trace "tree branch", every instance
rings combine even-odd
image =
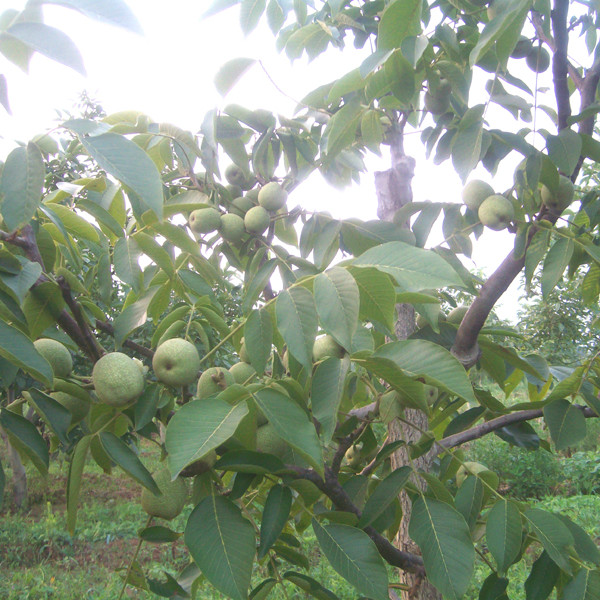
[[[333,503],[336,509],[352,513],[360,518],[361,514],[360,510],[355,506],[346,492],[340,484],[335,475],[327,466],[325,470],[325,479],[321,478],[314,470],[301,468],[293,466],[285,466],[296,472],[296,477],[309,480],[317,486]],[[364,530],[374,542],[380,554],[390,565],[424,576],[425,574],[423,562],[420,556],[399,550],[382,535],[371,527],[365,527]]]
[[[528,409],[501,416],[493,419],[467,430],[451,435],[436,442],[439,448],[439,452],[455,447],[482,437],[487,434],[498,430],[509,425],[532,420],[543,416],[543,409]],[[591,408],[578,405],[572,405],[582,412],[585,418],[598,418],[598,416]]]
[[[143,346],[132,341],[127,339],[123,342],[123,346],[127,347],[136,352],[148,358],[152,359],[155,353],[150,349]],[[96,328],[114,337],[115,333],[114,328],[111,323],[96,320]]]
[[[557,105],[558,123],[558,127],[559,131],[568,127],[568,119],[571,115],[570,95],[568,85],[568,61],[567,57],[568,41],[567,20],[569,4],[568,0],[555,0],[555,4],[554,8],[551,12],[551,20],[555,43],[552,68],[553,75],[554,91]]]

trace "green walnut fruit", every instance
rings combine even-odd
[[[455,324],[460,324],[462,321],[469,307],[465,305],[459,305],[453,309],[449,312],[446,318],[447,322]]]
[[[255,206],[258,205],[258,196],[260,192],[260,188],[255,188],[248,191],[247,191],[244,197],[250,200]]]
[[[286,203],[288,195],[287,193],[279,183],[275,182],[269,182],[260,189],[258,196],[258,204],[269,211],[274,212],[284,207]]]
[[[501,7],[501,3],[495,1],[491,1],[487,8],[487,12],[488,20],[490,21],[500,14]]]
[[[257,451],[274,455],[280,457],[284,455],[288,448],[286,443],[275,431],[274,427],[269,423],[257,428],[256,435],[256,445]]]
[[[480,180],[472,180],[466,184],[462,191],[462,201],[472,211],[477,212],[483,201],[495,193],[492,187],[484,181]]]
[[[239,356],[241,361],[246,363],[250,363],[251,362],[245,346],[245,340],[242,336],[240,343],[241,343],[239,352]]]
[[[542,46],[535,46],[526,57],[526,64],[531,70],[537,73],[545,72],[550,67],[550,55]]]
[[[533,48],[532,42],[525,36],[520,36],[510,56],[516,59],[526,58],[531,52]]]
[[[251,234],[261,235],[269,226],[270,222],[270,216],[268,211],[263,206],[256,206],[247,211],[244,218],[244,223],[246,231]]]
[[[247,178],[245,173],[243,169],[238,166],[234,164],[230,164],[225,170],[225,177],[229,184],[237,186],[243,188],[246,183]]]
[[[156,472],[153,477],[161,493],[158,497],[144,487],[141,497],[141,503],[144,511],[149,515],[167,520],[171,520],[180,514],[186,504],[188,497],[188,489],[184,480],[179,477],[172,481],[168,468],[163,468]]]
[[[84,419],[90,411],[90,403],[81,399],[64,392],[55,392],[50,394],[51,397],[64,407],[68,409],[71,414],[71,427]]]
[[[552,191],[544,185],[542,186],[541,193],[541,197],[544,204],[546,206],[555,213],[561,213],[572,203],[574,196],[574,185],[570,179],[561,175],[559,178],[559,184],[557,189]]]
[[[437,387],[427,385],[424,386],[425,399],[429,406],[432,406],[437,400],[439,395],[439,391]]]
[[[360,449],[357,445],[353,445],[349,447],[344,456],[344,460],[348,467],[353,469],[357,469],[362,465],[363,460]]]
[[[197,234],[204,234],[212,232],[220,228],[221,224],[221,216],[218,210],[211,208],[202,208],[194,211],[190,214],[188,222],[191,230]]]
[[[315,363],[329,357],[343,358],[345,352],[344,348],[337,343],[332,336],[326,334],[316,339],[313,346],[313,359]]]
[[[138,366],[128,355],[118,352],[103,355],[95,364],[92,373],[92,380],[96,394],[101,401],[111,406],[119,408],[125,407],[137,400],[144,390],[144,379]]]
[[[241,384],[245,383],[249,379],[256,375],[255,369],[249,364],[245,362],[238,362],[230,367],[229,371],[233,376],[236,383]]]
[[[213,450],[207,454],[186,467],[181,471],[180,476],[185,478],[199,475],[208,471],[213,467],[217,459],[217,453]]]
[[[241,243],[246,235],[246,231],[243,218],[237,214],[228,213],[221,217],[221,234],[223,239],[235,245]]]
[[[198,381],[197,390],[197,397],[200,399],[206,398],[218,394],[228,387],[236,383],[234,377],[228,370],[221,367],[212,367],[203,372]]]
[[[230,212],[234,214],[243,218],[248,210],[252,208],[257,205],[251,199],[246,196],[235,197],[230,207]]]
[[[34,341],[34,346],[38,353],[42,355],[50,364],[53,370],[54,376],[65,378],[70,375],[73,367],[72,357],[68,349],[61,343],[55,340],[48,338],[42,338]]]
[[[229,193],[232,199],[242,196],[243,192],[242,188],[240,187],[241,186],[229,184],[225,186],[225,188]]]
[[[197,380],[197,375],[200,368],[200,358],[195,346],[188,341],[180,338],[173,338],[165,341],[159,345],[153,357],[152,366],[155,374],[158,380],[168,385],[176,387],[188,385]]]
[[[428,91],[424,95],[424,106],[427,111],[434,115],[440,115],[446,113],[450,106],[450,93],[434,94]]]
[[[514,218],[514,208],[510,200],[501,195],[497,194],[486,199],[479,208],[478,213],[479,218],[482,224],[491,229],[497,231],[503,230],[511,223]]]

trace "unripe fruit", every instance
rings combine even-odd
[[[284,207],[286,203],[288,194],[281,185],[275,182],[270,182],[261,188],[258,195],[258,204],[267,210],[274,212]]]
[[[246,231],[244,225],[244,220],[236,214],[229,213],[222,216],[221,219],[221,236],[227,241],[233,244],[240,244],[246,234]]]
[[[50,364],[53,370],[54,376],[65,378],[69,376],[73,367],[72,358],[68,349],[61,343],[55,340],[48,338],[42,338],[34,341],[34,347]]]
[[[476,462],[466,462],[460,466],[457,472],[456,477],[456,484],[460,487],[466,478],[471,475],[476,475],[490,470],[486,466],[480,463]]]
[[[356,445],[352,445],[346,452],[344,456],[345,461],[347,465],[351,468],[356,469],[361,466],[362,460],[360,449]]]
[[[249,364],[245,362],[238,362],[230,367],[229,371],[233,376],[236,383],[240,384],[244,383],[251,378],[256,375],[255,369]]]
[[[439,115],[443,114],[448,111],[450,104],[450,94],[448,93],[439,95],[435,95],[428,91],[424,95],[424,103],[425,109],[429,112],[434,115]]]
[[[200,367],[200,358],[194,345],[186,340],[178,338],[173,338],[165,341],[159,345],[154,355],[152,363],[153,369],[159,381],[175,387],[188,385],[195,381]]]
[[[255,203],[251,199],[246,196],[241,196],[234,199],[230,208],[230,212],[243,218],[246,212],[255,206]]]
[[[251,362],[245,346],[245,340],[242,336],[240,344],[241,343],[239,352],[239,356],[241,361],[246,363],[250,363]]]
[[[141,497],[141,503],[144,511],[149,515],[167,520],[171,520],[180,514],[186,504],[188,497],[188,490],[184,480],[178,477],[172,482],[169,470],[166,467],[154,473],[153,477],[162,494],[156,496],[149,490],[144,487]]]
[[[526,58],[526,63],[529,68],[533,71],[539,73],[545,72],[549,68],[550,64],[550,55],[543,47],[537,46],[532,49]]]
[[[206,455],[200,459],[194,462],[183,469],[180,474],[181,477],[192,477],[206,472],[211,469],[217,459],[217,453],[213,450]]]
[[[451,310],[448,314],[446,320],[450,323],[457,324],[461,323],[469,307],[465,305],[460,305]]]
[[[499,14],[500,10],[500,3],[496,2],[497,1],[491,1],[487,8],[487,12],[488,20],[493,20]]]
[[[513,58],[518,59],[525,58],[529,55],[533,48],[532,43],[526,36],[520,36],[520,37],[516,44],[514,49],[510,56]]]
[[[464,204],[472,211],[477,212],[484,200],[489,197],[494,195],[494,190],[489,184],[481,180],[475,180],[468,182],[462,191],[462,199]]]
[[[288,448],[286,443],[275,431],[274,427],[269,423],[257,428],[256,437],[256,445],[257,451],[272,454],[279,457],[284,455]]]
[[[557,213],[561,213],[572,203],[574,196],[574,186],[571,180],[564,176],[560,175],[558,188],[556,190],[552,191],[544,185],[542,186],[541,193],[541,197],[544,204],[551,210]]]
[[[225,177],[229,184],[237,186],[242,187],[246,184],[246,175],[243,170],[238,166],[234,164],[230,164],[225,170]]]
[[[270,216],[267,210],[261,206],[257,206],[249,209],[244,218],[244,223],[246,231],[251,234],[261,235],[269,226],[270,222]]]
[[[245,196],[244,197],[250,200],[254,205],[258,205],[258,196],[260,192],[260,188],[255,188],[246,192]]]
[[[142,394],[144,387],[144,379],[136,363],[128,356],[119,352],[107,353],[95,363],[92,373],[92,380],[96,394],[101,401],[113,407],[122,408],[134,402]]]
[[[243,192],[242,188],[240,187],[241,186],[229,184],[225,186],[225,188],[229,193],[232,199],[242,196]]]
[[[329,357],[343,358],[345,352],[344,348],[335,341],[333,337],[327,334],[316,339],[313,346],[313,359],[315,363]]]
[[[189,217],[189,226],[192,231],[197,234],[203,234],[212,232],[220,228],[221,222],[221,216],[218,210],[211,208],[201,208],[203,209],[198,209],[192,212]]]
[[[203,372],[198,381],[197,390],[197,397],[200,399],[206,398],[217,394],[221,392],[229,386],[235,384],[235,378],[229,371],[221,367],[212,367]]]
[[[505,229],[514,218],[514,208],[510,200],[501,195],[493,195],[486,199],[481,205],[478,211],[479,218],[482,224],[491,229],[497,231]]]
[[[71,415],[71,426],[72,426],[81,421],[86,417],[90,409],[90,403],[86,401],[71,395],[64,392],[55,392],[50,394],[51,397],[64,407],[70,411]]]
[[[439,391],[437,387],[432,386],[428,385],[425,385],[425,399],[429,406],[432,406],[437,400],[439,395]]]

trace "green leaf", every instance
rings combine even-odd
[[[54,203],[51,206],[46,205],[47,209],[52,211],[63,224],[66,230],[72,235],[77,238],[83,238],[91,241],[97,243],[99,242],[99,236],[96,228],[85,219],[77,214],[71,209],[65,206]]]
[[[137,244],[132,238],[120,238],[116,243],[114,247],[113,258],[114,267],[117,277],[130,286],[136,293],[140,291],[142,275],[140,266],[138,261],[142,253]]]
[[[67,485],[67,528],[71,536],[74,536],[77,516],[78,505],[83,471],[92,439],[92,435],[87,435],[80,439],[74,449],[69,466]]]
[[[358,322],[360,299],[360,294],[358,286],[352,275],[346,269],[339,267],[335,267],[318,275],[314,282],[314,294],[317,311],[323,328],[329,334],[342,346],[349,352],[351,351],[351,343],[352,337],[358,326]]]
[[[520,551],[522,539],[522,526],[520,513],[517,507],[510,501],[501,499],[493,506],[488,515],[486,526],[486,539],[488,547],[497,565],[500,572],[504,573],[517,558]]]
[[[249,600],[266,600],[273,589],[278,583],[275,578],[270,577],[270,578],[265,579],[259,584],[251,590],[249,597],[248,596]],[[271,2],[276,4],[276,0],[271,0]]]
[[[152,543],[172,543],[178,540],[183,534],[174,531],[167,527],[161,526],[151,526],[143,529],[138,532],[139,537],[143,540]]]
[[[266,7],[266,0],[241,0],[240,17],[240,23],[242,31],[247,35],[248,34],[255,29]]]
[[[45,174],[45,168],[41,154],[38,148],[34,143],[30,142],[26,147],[17,148],[10,153],[6,159],[0,178],[0,187],[1,213],[7,228],[11,231],[15,230],[27,224],[31,220],[40,204],[41,200]]]
[[[453,139],[452,146],[452,164],[464,183],[471,172],[477,165],[480,159],[482,145],[483,131],[483,121],[482,117],[484,110],[484,105],[478,105],[468,109],[462,118],[456,134]]]
[[[310,595],[318,600],[339,600],[338,596],[329,590],[323,587],[321,584],[311,577],[302,573],[291,571],[287,571],[283,576],[284,579],[290,581],[295,585]]]
[[[207,400],[197,400],[187,403],[177,411],[167,426],[165,444],[168,454],[169,467],[172,475],[176,476],[184,467],[207,454],[229,439],[235,432],[240,422],[248,413],[248,408],[244,402],[233,406],[221,399],[212,398]]]
[[[253,395],[258,406],[275,430],[276,434],[296,450],[322,475],[324,467],[321,446],[314,425],[300,406],[286,395],[274,389],[266,388]]]
[[[454,499],[454,503],[456,508],[463,516],[469,527],[470,531],[474,530],[477,522],[477,518],[481,510],[484,499],[484,490],[482,480],[478,477],[468,476],[461,485]]]
[[[210,495],[200,502],[190,515],[185,529],[184,540],[194,560],[207,580],[220,591],[235,600],[246,600],[254,563],[255,547],[254,529],[248,520],[243,517],[239,508],[228,499],[218,496]]]
[[[44,4],[53,4],[75,9],[90,18],[127,29],[136,33],[143,33],[140,24],[127,4],[122,0],[44,0]]]
[[[15,274],[4,273],[0,273],[0,278],[3,284],[7,286],[15,295],[18,300],[22,303],[28,291],[38,279],[42,272],[42,268],[40,263],[22,260],[22,269]]]
[[[585,568],[581,568],[572,580],[565,585],[562,596],[562,600],[600,600],[600,572],[597,570],[592,570]]]
[[[287,290],[282,290],[278,296],[275,304],[278,329],[287,345],[289,351],[299,363],[306,367],[309,372],[312,367],[312,351],[318,327],[317,315],[312,294],[305,287],[294,287]]]
[[[462,281],[448,262],[432,251],[414,247],[398,241],[381,244],[368,250],[354,260],[352,264],[357,267],[372,267],[389,274],[394,278],[404,291],[418,292],[427,289],[451,286],[462,286]]]
[[[318,420],[322,427],[321,433],[324,444],[328,445],[332,438],[337,422],[337,413],[340,405],[344,390],[346,376],[351,365],[347,358],[341,359],[330,357],[320,363],[315,370],[311,386],[311,400],[313,417]]]
[[[244,326],[244,342],[246,350],[250,358],[250,363],[259,375],[263,374],[270,356],[273,342],[273,329],[271,317],[267,310],[263,309],[256,309],[251,312],[248,317]]]
[[[48,281],[44,281],[31,289],[29,293],[26,297],[22,305],[23,313],[25,314],[31,336],[37,338],[43,331],[56,322],[65,305],[61,290],[54,282]]]
[[[173,277],[175,271],[172,260],[168,252],[156,241],[154,237],[142,232],[138,232],[132,236],[138,246],[148,258],[149,258],[165,272],[169,277]]]
[[[71,423],[71,412],[53,398],[34,388],[30,388],[29,393],[30,401],[34,406],[40,415],[58,437],[61,442],[66,445],[68,444],[67,435],[68,430]]]
[[[265,502],[260,530],[260,542],[258,552],[258,560],[262,559],[267,553],[271,547],[279,537],[288,519],[292,503],[292,494],[289,487],[277,484],[271,488]]]
[[[0,320],[0,356],[4,358],[14,365],[19,367],[49,388],[52,388],[53,376],[53,372],[52,368],[46,359],[38,353],[34,346],[32,341],[19,330]]]
[[[424,378],[426,383],[447,391],[475,404],[477,403],[470,380],[464,368],[452,354],[441,346],[425,340],[406,340],[382,345],[371,357],[375,360],[380,358],[389,360],[396,364],[405,374],[412,378]]]
[[[30,48],[51,59],[73,69],[82,75],[86,74],[82,57],[76,45],[65,33],[60,30],[38,22],[17,22],[3,32],[18,40]]]
[[[336,156],[343,150],[351,146],[355,140],[356,134],[356,130],[361,118],[363,110],[359,102],[355,101],[351,101],[345,105],[331,117],[328,123],[324,134],[327,140],[327,155],[332,158]]]
[[[111,432],[103,431],[99,435],[102,446],[112,461],[120,467],[135,480],[156,495],[162,494],[160,490],[149,472],[131,448],[122,440]]]
[[[554,243],[550,249],[544,261],[541,280],[542,293],[544,300],[562,278],[563,274],[569,263],[574,251],[574,244],[573,240],[566,238],[561,238]]]
[[[412,473],[412,468],[408,466],[403,466],[393,471],[377,486],[367,501],[359,521],[357,527],[364,528],[372,524],[377,518],[381,516],[391,503],[395,501]]]
[[[467,590],[474,566],[475,553],[468,527],[462,515],[449,505],[438,500],[421,496],[414,502],[409,527],[409,534],[421,550],[429,580],[441,592],[444,597],[456,600],[462,597]]]
[[[8,435],[11,445],[21,453],[26,455],[43,476],[47,475],[49,463],[49,455],[48,448],[46,443],[34,425],[22,416],[2,408],[0,411],[0,425]]]
[[[541,509],[532,508],[526,511],[524,515],[536,536],[552,560],[565,572],[571,573],[568,548],[574,544],[574,540],[568,528],[555,516]]]
[[[114,322],[115,342],[119,348],[133,330],[147,322],[147,313],[150,303],[160,288],[159,286],[153,286],[145,291],[143,295],[137,300],[125,308],[120,315],[115,318]]]
[[[106,133],[99,135],[80,138],[82,144],[90,155],[98,164],[105,171],[133,190],[139,197],[145,206],[156,214],[159,220],[162,220],[163,202],[163,195],[162,182],[160,174],[151,158],[135,143],[123,136],[113,133]]]
[[[565,515],[557,515],[560,520],[566,525],[574,539],[575,550],[581,559],[588,561],[596,565],[600,565],[600,551],[594,541],[583,528],[572,521]]]
[[[250,67],[256,63],[256,59],[245,58],[242,57],[233,59],[224,64],[218,71],[214,80],[217,91],[224,97],[233,87],[239,79]]]
[[[545,550],[532,566],[530,574],[525,583],[526,600],[545,600],[550,594],[560,575],[560,570],[556,563],[551,559]]]
[[[374,600],[388,600],[388,579],[386,570],[381,557],[374,543],[363,531],[347,525],[333,524],[323,527],[313,517],[312,526],[320,546],[334,570],[355,587],[362,594]]]
[[[399,48],[402,42],[406,37],[419,35],[421,31],[422,0],[395,0],[389,4],[381,16],[378,28],[377,47],[378,51]]]
[[[394,325],[396,298],[396,292],[391,279],[388,275],[374,268],[360,268],[350,267],[349,271],[355,279],[359,289],[360,299],[359,316],[361,320],[369,320],[381,323],[393,331]]]
[[[570,176],[573,172],[579,160],[582,150],[582,139],[579,134],[570,129],[563,129],[557,136],[551,135],[547,137],[546,144],[549,157],[559,170],[563,172],[566,176]]]
[[[549,428],[550,434],[556,446],[556,450],[563,450],[570,446],[573,446],[586,437],[586,421],[582,412],[565,399],[560,399],[547,404],[543,409],[544,419]]]
[[[285,466],[283,462],[273,455],[247,450],[231,450],[219,459],[215,465],[215,469],[220,469],[234,472],[260,474],[262,475],[279,472],[285,470]]]

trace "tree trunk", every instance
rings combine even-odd
[[[10,443],[6,434],[2,431],[1,431],[3,439],[7,448],[8,460],[12,473],[13,500],[16,507],[21,508],[27,495],[27,479],[26,472],[20,457],[17,451]]]
[[[414,174],[415,160],[404,153],[402,132],[400,130],[390,142],[392,166],[389,170],[375,173],[375,185],[378,203],[377,215],[380,219],[391,221],[398,209],[412,201],[412,192],[411,181]],[[412,427],[395,420],[388,425],[388,438],[390,442],[404,440],[408,443],[417,441],[421,435],[419,430],[428,430],[428,423],[426,414],[419,410],[407,409],[404,415],[405,419],[417,427]],[[402,593],[403,600],[440,600],[441,596],[434,587],[414,574],[402,571],[400,575],[401,581],[409,590]],[[401,550],[418,554],[418,549],[408,534],[408,528],[411,512],[411,503],[407,495],[403,491],[400,498],[403,515],[399,532],[396,539],[396,545]],[[415,330],[415,314],[411,304],[398,304],[395,331],[398,339],[407,339]],[[403,447],[391,456],[393,470],[409,463],[407,449]],[[425,471],[429,470],[432,458],[426,454],[413,461],[414,465]],[[414,482],[422,485],[422,480]],[[403,225],[408,227],[408,222]]]

